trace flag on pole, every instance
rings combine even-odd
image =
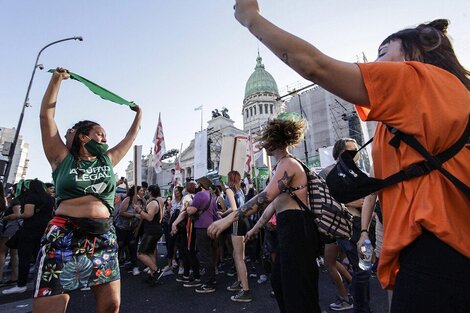
[[[136,104],[134,102],[126,100],[114,93],[85,78],[75,73],[69,72],[70,78],[78,81],[82,83],[94,93],[103,99],[108,100],[115,103],[123,105],[127,105],[133,108]],[[54,73],[55,69],[51,69],[48,72]]]
[[[162,125],[161,120],[161,113],[159,113],[158,123],[153,140],[154,145],[153,152],[153,165],[156,173],[160,173],[162,170],[162,164],[161,159],[162,157],[166,152],[164,137]]]
[[[195,108],[194,107],[194,111],[197,111],[202,110],[203,106],[204,105],[201,105],[199,106]]]

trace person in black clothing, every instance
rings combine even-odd
[[[163,215],[163,201],[161,197],[160,188],[156,185],[152,185],[148,187],[149,195],[149,199],[145,209],[136,209],[136,212],[143,221],[144,233],[138,251],[138,259],[147,266],[150,268],[149,277],[149,283],[154,284],[161,276],[161,271],[158,267],[155,255],[157,244],[162,235],[162,224],[161,226]]]
[[[10,264],[12,272],[9,280],[3,282],[3,271],[0,275],[1,286],[16,284],[18,275],[18,264],[17,241],[14,236],[23,222],[17,218],[21,213],[21,206],[19,198],[15,196],[17,187],[16,183],[9,189],[6,201],[7,207],[3,214],[2,221],[2,230],[0,233],[0,269],[3,269],[8,252],[10,255]]]
[[[30,265],[33,260],[37,255],[39,251],[41,239],[48,223],[52,217],[55,200],[46,191],[44,183],[37,179],[29,181],[29,188],[23,191],[25,197],[20,200],[24,211],[19,215],[18,219],[23,219],[23,225],[19,232],[18,249],[19,265],[17,286],[7,289],[2,292],[4,294],[21,293],[26,291],[26,287]]]

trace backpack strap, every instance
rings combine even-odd
[[[291,155],[288,156],[299,162],[303,169],[306,175],[307,181],[307,185],[303,185],[295,187],[290,186],[283,190],[281,191],[284,192],[288,192],[291,197],[291,198],[295,200],[299,206],[301,208],[306,211],[311,211],[311,209],[304,203],[300,199],[294,192],[295,191],[305,188],[308,184],[308,178],[310,171],[310,170],[307,165],[300,160],[295,157]],[[306,196],[309,197],[309,195]]]
[[[414,136],[406,134],[393,127],[387,126],[387,128],[394,136],[389,143],[396,148],[399,148],[400,140],[404,142],[422,155],[427,160],[412,164],[399,172],[386,178],[383,182],[388,186],[404,180],[428,174],[432,171],[437,169],[449,180],[464,193],[467,198],[470,199],[470,187],[465,184],[449,172],[442,167],[442,163],[446,162],[458,153],[468,142],[470,135],[470,116],[465,131],[456,143],[444,151],[433,157],[426,149]]]

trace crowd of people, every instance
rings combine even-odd
[[[235,18],[292,69],[336,95],[355,104],[361,119],[379,121],[373,144],[371,177],[384,179],[425,159],[404,142],[395,130],[414,136],[432,156],[435,165],[420,176],[405,180],[356,200],[343,204],[352,215],[353,227],[351,238],[325,238],[320,235],[313,214],[309,210],[308,176],[302,164],[289,151],[303,139],[307,120],[295,114],[284,114],[268,121],[260,135],[259,144],[275,161],[272,176],[263,190],[256,193],[249,178],[242,183],[242,173],[230,171],[225,183],[216,184],[206,176],[185,183],[173,178],[167,197],[156,185],[127,186],[126,179],[116,180],[113,168],[127,153],[138,133],[142,116],[140,106],[130,107],[135,116],[125,137],[111,149],[107,146],[106,132],[98,123],[86,120],[77,123],[67,131],[63,143],[54,119],[60,84],[70,76],[66,69],[56,68],[44,96],[40,112],[42,142],[46,156],[51,166],[54,183],[45,184],[37,179],[21,181],[1,195],[0,268],[4,266],[6,255],[10,255],[11,276],[7,282],[0,271],[1,284],[12,285],[3,294],[26,292],[30,265],[36,260],[33,284],[33,312],[65,312],[72,290],[89,287],[96,298],[96,312],[119,312],[121,264],[134,275],[146,275],[146,282],[154,287],[167,272],[178,273],[176,279],[183,287],[192,288],[200,295],[218,290],[216,274],[228,259],[232,260],[234,282],[224,289],[235,292],[229,299],[236,302],[253,302],[248,276],[253,267],[246,262],[265,259],[263,274],[269,274],[274,295],[281,313],[321,312],[319,304],[319,266],[323,260],[339,296],[329,307],[336,311],[371,312],[369,285],[371,274],[376,271],[383,288],[389,290],[390,312],[442,312],[459,313],[470,312],[470,255],[469,200],[470,170],[468,138],[459,149],[454,148],[468,128],[470,112],[470,73],[458,62],[447,34],[448,20],[437,20],[391,34],[379,45],[377,62],[359,64],[340,62],[324,54],[314,46],[274,25],[261,15],[256,0],[235,0]],[[336,159],[359,148],[354,139],[344,138],[334,143],[333,154]],[[360,267],[365,252],[361,249],[367,239],[375,246],[372,268]],[[116,186],[126,185],[126,197],[115,201]],[[159,241],[166,245],[166,260],[158,260]],[[327,179],[333,165],[322,170],[319,176]]]

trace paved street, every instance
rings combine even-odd
[[[122,297],[121,312],[143,312],[199,313],[213,312],[234,313],[238,312],[249,313],[279,313],[275,299],[270,296],[270,283],[258,284],[256,278],[250,278],[250,283],[254,299],[251,303],[235,303],[230,300],[230,296],[234,294],[224,289],[233,282],[233,278],[228,276],[224,273],[220,273],[217,278],[217,289],[215,293],[207,294],[196,294],[193,288],[185,288],[175,281],[176,275],[168,275],[161,279],[162,284],[152,288],[143,282],[144,274],[135,277],[130,273],[122,269]],[[30,289],[23,294],[5,296],[0,294],[0,313],[18,313],[31,312],[31,293]],[[67,312],[74,313],[94,312],[94,301],[91,291],[77,291],[72,293],[72,298]],[[330,280],[326,271],[322,268],[320,276],[320,302],[323,312],[335,312],[328,309],[328,304],[334,301],[336,296],[333,284]],[[371,306],[374,313],[386,313],[387,303],[386,294],[380,287],[377,280],[374,276],[371,280]],[[349,313],[353,310],[341,311]]]

